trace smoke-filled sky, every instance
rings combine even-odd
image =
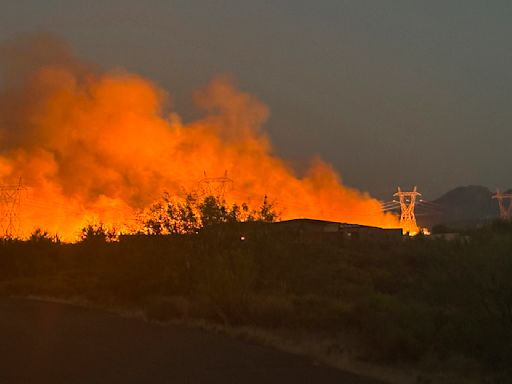
[[[319,155],[338,170],[345,183],[387,200],[398,184],[407,187],[416,183],[430,200],[456,185],[475,184],[505,188],[512,186],[512,173],[509,168],[512,158],[512,111],[510,107],[512,50],[509,40],[512,35],[512,2],[504,0],[484,1],[340,0],[291,0],[269,1],[223,0],[216,1],[158,0],[147,2],[131,0],[99,2],[18,0],[3,2],[0,14],[0,40],[5,41],[25,33],[49,32],[66,40],[77,55],[106,68],[121,67],[150,79],[170,92],[175,107],[185,119],[195,119],[197,113],[190,96],[216,74],[228,74],[236,80],[240,88],[254,95],[269,107],[270,115],[265,127],[277,153],[293,161],[295,167],[301,169],[309,158]]]

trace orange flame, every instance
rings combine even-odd
[[[315,160],[305,175],[298,177],[280,158],[273,154],[270,142],[261,129],[268,115],[268,108],[254,97],[238,90],[226,79],[216,79],[195,95],[196,104],[206,111],[206,118],[183,124],[176,112],[166,116],[163,111],[168,99],[167,93],[146,79],[122,70],[103,73],[91,69],[73,57],[61,43],[49,37],[37,37],[5,45],[0,50],[3,80],[0,98],[0,183],[9,184],[21,176],[28,189],[22,200],[22,233],[26,236],[37,226],[58,233],[66,240],[75,239],[81,227],[95,219],[122,228],[132,223],[136,211],[147,206],[160,197],[163,191],[178,193],[182,190],[194,191],[204,171],[209,175],[223,175],[226,169],[234,183],[234,190],[226,197],[230,202],[260,204],[265,194],[278,204],[283,218],[306,217],[388,227],[397,227],[396,217],[381,212],[380,203],[365,193],[343,186],[336,172],[321,160]]]

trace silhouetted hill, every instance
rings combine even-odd
[[[493,192],[486,187],[475,185],[458,187],[446,193],[434,201],[428,201],[420,202],[416,211],[418,223],[422,226],[432,227],[434,225],[443,224],[460,227],[472,226],[484,223],[499,217],[499,208],[496,200],[492,198]]]

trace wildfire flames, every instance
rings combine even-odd
[[[197,105],[205,111],[205,118],[183,124],[176,112],[164,113],[169,98],[168,94],[150,81],[122,70],[102,72],[76,59],[62,43],[52,38],[39,36],[20,40],[2,46],[0,52],[1,77],[0,94],[0,184],[14,184],[21,176],[26,189],[22,197],[20,211],[23,236],[27,235],[37,226],[61,235],[66,240],[74,240],[81,228],[90,222],[99,221],[122,228],[133,226],[136,212],[157,200],[165,190],[174,195],[195,190],[205,171],[208,176],[224,175],[226,169],[235,186],[225,199],[229,202],[260,204],[265,194],[276,203],[282,218],[307,217],[387,227],[398,227],[396,217],[381,212],[380,202],[361,192],[343,185],[332,167],[319,160],[314,161],[306,173],[299,177],[272,150],[270,142],[261,129],[268,115],[268,108],[251,95],[237,90],[228,80],[216,79],[194,95]]]

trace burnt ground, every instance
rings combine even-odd
[[[0,302],[0,383],[16,384],[45,383],[124,383],[248,383],[299,383],[378,384],[374,380],[363,378],[316,363],[306,358],[247,343],[224,336],[184,326],[162,326],[76,306],[42,301],[2,298]]]

